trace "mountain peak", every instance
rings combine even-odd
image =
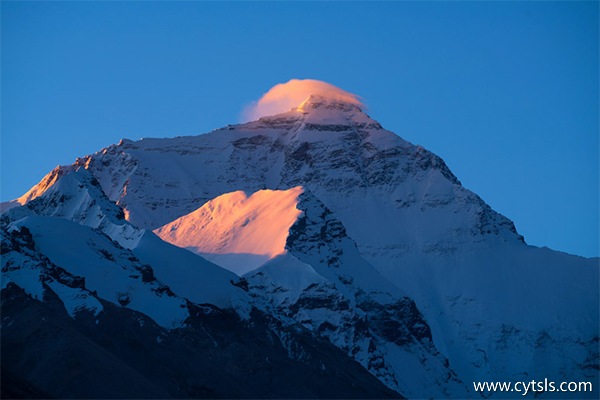
[[[245,111],[245,116],[247,120],[255,120],[261,117],[270,116],[287,112],[291,110],[296,111],[306,110],[319,107],[325,104],[338,108],[341,104],[346,110],[350,106],[354,109],[360,110],[365,108],[358,96],[346,91],[326,82],[312,79],[292,79],[285,83],[277,84],[268,91],[257,101]]]
[[[362,111],[362,104],[352,101],[334,96],[323,95],[319,94],[311,94],[294,110],[305,113],[318,108],[330,110],[335,110],[347,112],[350,111]]]

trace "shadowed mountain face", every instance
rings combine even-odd
[[[81,312],[74,321],[65,311],[59,299],[49,289],[43,302],[33,300],[14,284],[10,284],[2,293],[4,327],[2,339],[3,371],[2,383],[3,397],[102,398],[299,398],[397,398],[398,394],[387,388],[357,364],[350,361],[336,348],[327,342],[319,341],[305,334],[284,328],[269,316],[254,311],[250,321],[241,321],[237,315],[208,306],[197,307],[184,328],[164,330],[143,314],[103,302],[104,310],[98,317]]]
[[[481,396],[470,388],[472,381],[582,380],[598,383],[598,261],[527,246],[510,220],[491,209],[480,197],[464,188],[439,157],[396,136],[364,113],[359,102],[316,94],[288,112],[196,136],[165,139],[126,140],[53,171],[23,197],[2,207],[2,327],[3,375],[14,392],[69,397],[301,397],[384,398],[389,396],[470,398]]]

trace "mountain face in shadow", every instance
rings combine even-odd
[[[196,136],[122,141],[53,171],[21,198],[2,205],[2,394],[19,397],[73,397],[382,398],[404,396],[411,398],[480,398],[471,386],[474,381],[524,381],[547,378],[557,381],[589,381],[598,386],[599,278],[598,261],[527,245],[508,218],[495,211],[476,194],[464,188],[440,157],[397,136],[369,117],[356,97],[324,86],[324,92],[311,93],[288,111]],[[598,397],[594,392],[565,395]]]

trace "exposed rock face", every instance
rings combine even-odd
[[[435,348],[428,325],[412,300],[406,297],[377,272],[374,268],[359,255],[356,245],[347,235],[344,226],[312,193],[304,192],[299,197],[298,207],[302,212],[296,223],[291,227],[287,242],[288,257],[303,263],[304,268],[289,268],[290,262],[276,261],[246,275],[249,286],[249,293],[272,315],[276,315],[284,322],[300,324],[318,337],[324,337],[359,362],[389,387],[399,390],[408,397],[423,396],[469,396],[469,390],[456,375],[445,358]],[[407,385],[403,382],[408,374],[404,368],[409,362],[412,366],[411,376],[420,376],[420,380]],[[302,285],[292,285],[289,281],[302,282]]]
[[[132,388],[151,382],[167,396],[211,396],[238,397],[240,386],[225,376],[241,376],[257,397],[269,397],[269,373],[290,380],[290,392],[272,382],[274,397],[288,397],[295,389],[300,397],[333,396],[319,372],[318,356],[305,349],[312,346],[330,355],[337,369],[349,362],[351,370],[337,375],[341,397],[384,397],[395,391],[409,397],[472,397],[471,381],[528,381],[531,377],[598,382],[599,261],[527,246],[510,220],[491,209],[480,197],[464,188],[440,157],[385,130],[356,104],[314,95],[296,109],[248,123],[230,126],[200,136],[165,139],[124,140],[67,167],[59,167],[23,197],[2,207],[3,249],[3,315],[42,313],[83,341],[101,343],[102,352],[126,345],[100,331],[93,333],[92,317],[105,320],[115,332],[142,318],[149,327],[132,346],[166,354],[159,344],[149,344],[157,331],[169,339],[169,353],[189,348],[192,355],[211,346],[210,336],[231,338],[246,361],[262,366],[251,372],[232,366],[234,351],[221,359],[213,354],[223,376],[215,387],[179,371],[160,380],[144,367],[132,368]],[[286,191],[298,189],[297,218],[289,229],[284,251],[240,277],[186,251],[167,244],[148,232],[186,216],[221,196],[242,190],[247,197],[261,190]],[[20,390],[61,396],[33,370],[15,361],[16,368],[2,371]],[[293,374],[315,376],[315,387],[301,390]],[[264,354],[261,335],[277,338],[274,354]],[[103,285],[96,271],[118,274],[117,285]],[[16,342],[20,334],[3,326],[3,344]],[[178,371],[174,360],[158,357],[147,364],[159,369],[162,362]],[[140,360],[132,352],[118,371],[125,373]],[[27,348],[14,346],[13,360],[30,353]],[[51,344],[34,335],[28,340],[40,342],[39,352]],[[271,367],[261,361],[263,356],[280,360]],[[388,388],[372,385],[368,371]],[[40,324],[36,334],[43,336],[52,331]],[[197,348],[188,344],[197,336],[203,344]],[[355,373],[358,386],[352,387],[347,378]]]
[[[180,306],[185,308],[187,316],[180,326],[168,328],[159,325],[146,314],[133,310],[135,298],[124,294],[112,299],[103,299],[97,291],[87,289],[85,277],[73,275],[36,250],[36,241],[27,227],[2,231],[2,274],[15,281],[3,284],[2,295],[2,350],[3,396],[79,397],[174,398],[191,397],[246,398],[318,397],[337,398],[395,398],[399,395],[385,386],[329,343],[318,340],[304,331],[286,327],[276,319],[255,309],[243,320],[233,311],[223,310],[209,304],[196,304],[183,300]],[[151,287],[157,297],[177,295],[157,282],[150,267],[143,266],[130,278],[141,280]],[[106,257],[120,257],[116,262],[124,266],[129,261],[115,251],[106,253]],[[17,276],[21,273],[38,274],[38,281],[30,277],[25,282]],[[20,287],[37,283],[40,291],[35,294],[30,286],[27,292]]]
[[[2,292],[2,313],[3,395],[40,395],[44,397],[113,398],[282,398],[299,396],[305,398],[397,398],[398,394],[390,390],[328,343],[319,342],[304,334],[283,328],[274,320],[257,311],[248,322],[241,321],[236,315],[209,306],[195,307],[185,326],[174,330],[165,330],[143,314],[103,301],[103,312],[97,316],[82,312],[74,320],[66,313],[60,300],[48,289],[43,302],[33,300],[16,285],[10,284]]]

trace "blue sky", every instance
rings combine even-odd
[[[479,194],[490,206],[512,219],[528,243],[586,256],[599,255],[599,2],[77,2],[1,2],[1,201],[19,197],[55,166],[96,151],[123,138],[160,137],[200,134],[239,120],[243,109],[274,85],[295,78],[321,79],[365,98],[370,114],[389,130],[440,155],[465,186]]]

